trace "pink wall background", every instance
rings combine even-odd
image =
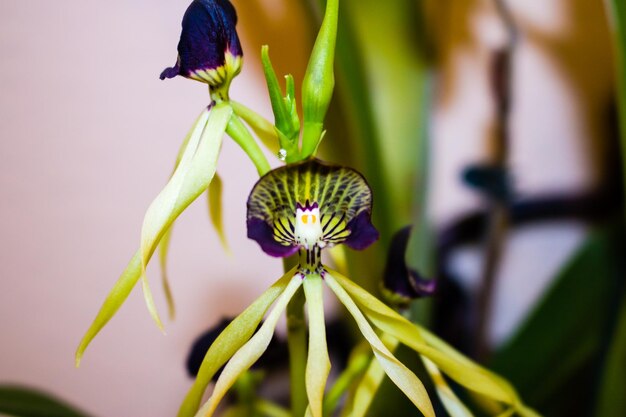
[[[99,416],[173,416],[189,384],[182,365],[191,340],[225,314],[237,314],[281,273],[281,263],[264,256],[245,236],[245,197],[256,179],[255,170],[232,141],[225,140],[219,167],[225,186],[224,202],[226,230],[234,255],[226,257],[208,221],[203,201],[195,204],[178,221],[172,242],[170,273],[178,310],[177,320],[166,324],[168,335],[163,337],[151,322],[138,288],[91,346],[79,371],[73,367],[73,351],[114,281],[138,246],[141,222],[145,209],[166,181],[181,140],[208,98],[204,85],[181,79],[161,83],[158,76],[162,68],[173,65],[180,21],[188,1],[142,0],[85,0],[43,1],[4,0],[0,4],[0,339],[0,383],[14,382],[46,389]],[[583,1],[512,1],[525,29],[531,29],[520,50],[517,62],[514,167],[522,191],[535,192],[584,186],[594,181],[592,157],[582,142],[601,131],[597,114],[611,86],[610,56],[605,33],[591,33],[596,42],[581,42],[579,35],[602,23],[601,6],[580,6]],[[454,80],[456,89],[446,100],[439,100],[433,126],[436,159],[433,183],[433,214],[440,223],[478,202],[458,181],[458,167],[480,158],[484,132],[492,117],[485,75],[489,49],[501,40],[501,32],[486,1],[474,0],[471,20],[464,22],[474,43],[453,48],[442,81],[443,88]],[[493,337],[501,340],[560,263],[584,236],[584,227],[570,223],[516,232],[509,242],[496,308]],[[242,75],[234,83],[232,96],[271,116],[255,54],[249,53]],[[246,2],[238,1],[243,25],[257,25],[244,35],[244,46],[266,42],[246,35],[263,33],[264,23],[245,13]],[[470,248],[458,256],[458,267],[470,272],[480,269],[475,249]],[[159,269],[153,265],[149,271],[160,312],[165,315],[165,303],[158,285]],[[285,1],[261,1],[281,16],[290,10]],[[306,38],[291,29],[283,35],[296,43]]]

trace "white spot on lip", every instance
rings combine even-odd
[[[307,250],[313,247],[320,242],[323,235],[321,224],[319,220],[320,219],[319,208],[298,208],[296,209],[295,230],[295,235],[296,241],[303,245]]]

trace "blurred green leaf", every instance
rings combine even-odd
[[[617,67],[616,70],[617,95],[619,107],[619,114],[622,150],[622,162],[624,178],[625,178],[624,184],[626,184],[626,3],[622,0],[604,0],[607,6],[609,18],[614,39],[614,44]]]
[[[0,387],[0,414],[4,414],[16,417],[88,417],[84,413],[75,409],[64,402],[48,394],[34,389],[8,385],[4,385]]]
[[[623,299],[615,330],[604,367],[602,382],[599,388],[598,401],[595,414],[596,417],[616,417],[623,416],[626,409],[626,295]]]
[[[623,253],[618,250],[623,234],[622,227],[608,227],[591,233],[586,242],[563,270],[556,277],[552,286],[538,303],[529,317],[512,338],[493,356],[491,368],[509,379],[527,403],[547,415],[566,416],[575,411],[581,416],[580,404],[589,404],[591,400],[598,358],[602,354],[608,323],[613,315],[621,277],[618,262]]]

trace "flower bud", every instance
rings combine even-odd
[[[437,284],[436,280],[423,277],[419,272],[408,268],[405,259],[405,255],[411,231],[411,227],[405,227],[396,233],[392,239],[385,268],[384,275],[383,290],[386,296],[391,299],[400,306],[404,306],[414,299],[433,295],[436,290]]]
[[[182,31],[178,47],[178,58],[174,67],[166,68],[160,75],[160,79],[172,78],[178,75],[206,83],[210,86],[210,90],[217,93],[222,100],[228,100],[228,89],[232,80],[241,70],[243,52],[240,43],[236,30],[237,16],[235,9],[229,0],[194,0],[185,12],[182,23]]]

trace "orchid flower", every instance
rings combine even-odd
[[[277,148],[270,140],[278,141],[272,124],[245,106],[230,101],[228,91],[232,80],[241,70],[243,53],[236,30],[237,16],[234,8],[228,0],[193,0],[184,15],[176,65],[161,72],[161,79],[171,78],[177,75],[205,83],[209,86],[211,101],[196,120],[181,146],[170,180],[150,205],[145,215],[141,232],[140,248],[133,257],[107,297],[97,315],[81,341],[76,353],[76,365],[79,365],[84,352],[92,340],[114,315],[124,302],[137,282],[141,279],[145,299],[149,312],[159,328],[163,331],[163,325],[156,308],[146,275],[146,267],[159,244],[163,279],[163,283],[171,317],[175,314],[166,274],[166,259],[172,226],[177,217],[207,189],[211,204],[210,215],[223,243],[225,241],[221,224],[221,181],[216,175],[216,168],[224,133],[228,134],[245,152],[261,175],[269,171],[270,166],[260,147],[243,122],[244,120],[271,149]]]
[[[180,76],[208,84],[211,102],[202,112],[183,142],[170,180],[147,210],[142,228],[140,248],[116,283],[78,347],[75,360],[78,364],[88,344],[118,310],[140,278],[148,308],[159,328],[163,327],[152,298],[145,271],[149,261],[159,245],[163,267],[173,223],[186,207],[208,188],[212,206],[211,216],[220,234],[220,212],[213,205],[220,200],[221,181],[213,179],[224,132],[240,145],[254,164],[261,177],[252,190],[247,203],[247,236],[256,241],[264,252],[275,257],[297,256],[298,264],[279,279],[226,327],[211,345],[202,362],[196,379],[179,410],[179,417],[211,417],[225,395],[268,348],[279,319],[296,294],[304,293],[308,314],[308,350],[304,375],[307,401],[305,416],[322,417],[341,392],[335,390],[332,401],[325,402],[325,389],[331,365],[328,352],[324,311],[323,288],[327,286],[351,315],[376,361],[371,364],[350,400],[350,413],[356,417],[364,413],[373,396],[366,391],[368,378],[387,375],[425,417],[434,417],[434,410],[423,382],[392,353],[397,345],[404,344],[420,355],[448,411],[454,416],[468,415],[444,379],[450,378],[496,407],[505,415],[534,416],[534,412],[524,406],[514,390],[505,380],[474,363],[420,326],[412,323],[339,272],[322,264],[322,251],[343,244],[355,250],[365,249],[378,239],[378,232],[372,224],[372,192],[363,176],[353,169],[325,163],[313,158],[324,135],[323,123],[334,88],[333,66],[339,0],[328,0],[323,21],[302,85],[303,122],[301,127],[296,105],[294,77],[286,76],[286,95],[281,90],[270,61],[267,46],[262,49],[262,60],[275,119],[274,125],[241,104],[230,100],[229,89],[232,80],[241,70],[243,53],[236,30],[237,14],[228,0],[194,0],[184,15],[176,65],[163,71],[161,79]],[[265,156],[243,122],[247,123],[267,146],[288,164],[271,171]],[[201,407],[202,399],[212,379],[223,367],[210,396]],[[358,363],[352,370],[364,368],[363,355],[356,355]],[[410,284],[416,290],[429,292],[417,280]],[[240,410],[233,408],[233,415],[241,415]],[[293,417],[303,417],[295,411]]]
[[[179,416],[210,417],[233,384],[249,369],[268,347],[278,321],[292,297],[303,286],[307,305],[309,333],[305,379],[308,401],[307,416],[323,417],[324,394],[330,366],[326,340],[322,290],[325,284],[353,317],[381,369],[426,417],[435,415],[427,390],[421,380],[393,355],[385,340],[392,338],[416,351],[425,359],[430,372],[441,384],[443,393],[451,393],[441,372],[472,391],[504,406],[503,411],[512,410],[524,415],[533,415],[532,411],[525,408],[510,385],[502,379],[477,365],[422,328],[410,322],[340,273],[329,268],[322,263],[321,251],[341,243],[355,249],[364,249],[378,239],[378,233],[371,222],[372,193],[365,179],[354,169],[326,164],[314,158],[273,170],[258,181],[248,198],[247,215],[248,236],[258,242],[263,251],[272,256],[283,257],[298,254],[298,265],[284,275],[225,329],[207,352],[194,384],[182,405]],[[226,363],[207,402],[198,409],[203,395],[212,377]],[[265,320],[257,332],[257,327],[269,309]]]

